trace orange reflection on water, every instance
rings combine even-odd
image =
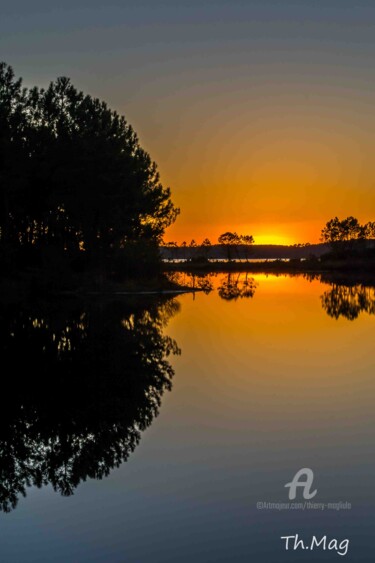
[[[344,317],[333,318],[322,308],[321,295],[332,289],[331,285],[305,279],[301,276],[253,275],[256,288],[253,297],[229,300],[221,299],[217,290],[222,282],[228,279],[228,274],[219,274],[211,279],[216,290],[209,294],[186,295],[181,298],[182,312],[170,323],[170,330],[181,346],[183,356],[175,361],[177,372],[174,400],[178,409],[179,386],[183,391],[183,402],[194,405],[194,425],[207,424],[207,411],[211,423],[240,434],[247,428],[249,444],[257,441],[261,435],[264,441],[306,442],[313,453],[318,434],[321,448],[328,447],[333,435],[344,456],[345,444],[353,439],[352,429],[364,436],[368,435],[370,422],[375,423],[372,398],[375,394],[373,340],[375,316],[363,312],[354,322]],[[242,273],[231,276],[240,282],[246,280],[246,275]]]

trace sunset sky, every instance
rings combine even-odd
[[[177,222],[166,234],[166,240],[189,241],[193,238],[199,242],[206,236],[215,242],[219,234],[228,229],[254,235],[256,243],[318,242],[321,227],[330,217],[353,215],[364,221],[375,220],[375,1],[369,0],[111,0],[66,0],[58,4],[50,0],[5,0],[1,6],[0,29],[0,58],[13,66],[17,75],[23,76],[26,85],[45,85],[57,76],[68,75],[78,88],[107,101],[112,108],[124,114],[140,136],[141,144],[158,164],[163,184],[171,186],[174,201],[182,210]]]

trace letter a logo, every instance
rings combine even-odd
[[[301,468],[295,475],[292,481],[284,486],[289,488],[289,499],[293,501],[296,497],[296,491],[297,487],[303,487],[303,499],[311,499],[316,495],[317,491],[316,489],[312,492],[310,492],[313,481],[314,475],[312,470],[308,468]],[[305,481],[300,481],[300,477],[303,475],[307,476]]]

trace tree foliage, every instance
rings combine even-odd
[[[140,145],[138,137],[125,118],[109,108],[106,103],[77,90],[68,78],[58,78],[46,88],[22,88],[22,79],[16,79],[11,67],[1,62],[0,67],[0,214],[1,242],[10,245],[43,249],[52,247],[57,251],[74,253],[84,250],[92,256],[126,247],[127,243],[158,244],[165,230],[175,219],[179,210],[173,205],[170,189],[161,184],[157,167]]]
[[[233,257],[233,253],[237,251],[240,244],[245,245],[246,258],[248,258],[249,250],[254,243],[254,239],[252,235],[240,235],[235,232],[231,232],[227,231],[218,237],[218,243],[225,249],[227,256],[229,262]]]
[[[361,225],[356,217],[350,216],[340,221],[338,217],[336,217],[327,222],[321,233],[321,241],[333,245],[337,243],[346,243],[358,240],[363,240],[375,238],[375,222],[369,222],[363,225]]]

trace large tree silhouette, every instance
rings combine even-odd
[[[234,253],[239,257],[239,250],[242,245],[246,260],[248,260],[251,252],[251,248],[255,241],[252,235],[240,235],[235,232],[225,232],[218,237],[218,242],[225,252],[227,257],[228,262],[232,260]]]
[[[362,225],[353,215],[341,220],[337,216],[328,221],[322,230],[320,240],[324,243],[328,243],[335,249],[347,250],[353,247],[355,241],[371,239],[375,238],[375,222],[369,222]]]
[[[73,254],[83,250],[91,257],[103,257],[106,253],[133,246],[155,248],[165,230],[175,219],[178,211],[172,203],[170,190],[161,184],[156,165],[141,147],[137,135],[127,121],[101,101],[77,90],[67,78],[59,78],[46,89],[33,88],[25,90],[20,79],[15,80],[12,68],[1,62],[0,72],[0,213],[1,243],[35,249],[52,249],[56,252]]]

